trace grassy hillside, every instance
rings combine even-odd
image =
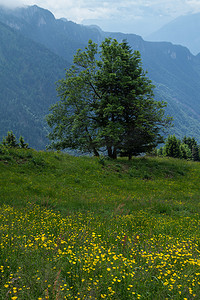
[[[0,199],[1,203],[0,216],[0,287],[0,299],[125,299],[198,299],[200,292],[199,267],[200,237],[199,227],[200,221],[200,196],[199,192],[200,164],[181,160],[146,157],[134,159],[130,162],[125,159],[111,161],[104,158],[76,157],[54,152],[37,152],[33,150],[5,150],[0,147]]]

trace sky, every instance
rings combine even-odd
[[[147,36],[155,31],[165,24],[179,16],[192,13],[200,12],[200,0],[104,0],[29,0],[0,0],[0,5],[20,6],[33,5],[35,4],[43,8],[50,10],[55,16],[57,18],[63,17],[79,24],[90,25],[99,25],[103,31],[109,31],[129,33],[133,33],[141,35],[144,37]]]

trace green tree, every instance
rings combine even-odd
[[[21,136],[20,135],[19,142],[18,144],[16,137],[12,131],[8,131],[7,135],[3,140],[2,144],[6,147],[11,148],[26,148],[26,149],[28,148],[28,144],[26,143],[25,142],[23,137]]]
[[[25,142],[23,137],[21,135],[19,139],[19,144],[20,148],[23,148],[27,149],[28,148],[28,144],[26,143]]]
[[[197,142],[192,136],[192,138],[190,137],[186,137],[186,135],[183,139],[183,143],[187,144],[191,152],[191,156],[194,161],[198,161],[200,160],[199,153],[199,148]]]
[[[165,155],[170,157],[179,158],[181,157],[181,153],[180,144],[181,144],[180,140],[179,140],[174,136],[176,135],[169,135],[165,143],[164,150]]]
[[[197,146],[197,141],[192,137],[193,138],[189,137],[186,137],[186,135],[183,139],[183,143],[188,145],[191,151],[192,151],[193,146]]]
[[[49,134],[49,138],[52,142],[50,147],[57,149],[62,149],[69,148],[92,152],[97,156],[99,155],[98,151],[100,142],[98,138],[99,130],[96,129],[96,119],[95,110],[97,107],[101,97],[98,93],[95,83],[95,78],[97,70],[97,64],[94,56],[97,54],[97,45],[89,41],[88,46],[84,51],[78,50],[74,58],[74,65],[68,70],[66,72],[65,78],[59,81],[57,87],[58,95],[61,100],[51,107],[52,113],[47,116],[47,123],[54,130]]]
[[[160,156],[164,156],[164,147],[160,147],[157,151],[157,155]]]
[[[192,159],[195,161],[200,161],[200,149],[198,145],[193,145],[192,148]]]
[[[191,159],[192,157],[192,153],[190,147],[189,148],[188,144],[182,143],[180,145],[180,158],[187,159]]]
[[[99,47],[90,40],[85,51],[78,50],[74,58],[74,64],[66,73],[65,78],[59,81],[57,89],[59,98],[62,99],[50,108],[52,113],[47,116],[47,121],[52,130],[49,137],[52,142],[51,147],[58,149],[70,148],[93,152],[97,157],[99,154],[99,150],[106,150],[109,157],[116,158],[118,153],[130,156],[148,151],[156,147],[158,143],[163,142],[162,133],[165,128],[170,125],[171,119],[164,116],[164,111],[165,103],[154,100],[153,87],[142,67],[140,54],[137,50],[133,52],[125,40],[121,44],[115,40],[105,39]]]
[[[8,131],[7,135],[3,140],[3,144],[5,147],[14,148],[19,147],[19,144],[17,142],[16,136],[14,135],[12,131]]]

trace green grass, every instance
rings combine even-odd
[[[200,164],[189,161],[155,157],[134,158],[131,162],[123,158],[114,161],[103,158],[73,157],[66,154],[53,152],[37,152],[33,150],[13,149],[4,149],[0,147],[0,299],[117,299],[121,300],[132,299],[199,299],[200,291],[200,234],[199,230],[200,220]]]

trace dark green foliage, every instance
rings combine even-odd
[[[191,151],[192,151],[193,146],[197,146],[197,142],[194,138],[188,137],[185,136],[183,139],[183,143],[186,144],[187,144]]]
[[[10,148],[14,148],[19,147],[19,144],[18,144],[15,136],[12,131],[8,131],[6,138],[3,139],[3,145],[6,147]]]
[[[104,156],[100,156],[98,160],[99,164],[102,164],[100,165],[105,166],[105,157]]]
[[[176,138],[175,135],[169,135],[167,139],[164,146],[159,149],[158,151],[158,155],[163,156],[167,156],[177,158],[187,159],[191,159],[195,161],[199,161],[200,160],[199,147],[196,140],[194,138],[188,137],[185,136],[182,141]]]
[[[45,166],[45,162],[44,162],[43,158],[39,157],[34,157],[31,159],[31,163],[32,162],[34,166],[39,166],[44,167]]]
[[[155,101],[153,97],[153,87],[142,68],[140,54],[137,50],[133,52],[125,40],[120,44],[115,40],[109,39],[105,39],[100,46],[100,50],[98,50],[98,46],[90,40],[85,51],[78,50],[74,58],[74,64],[66,73],[65,79],[60,80],[57,90],[61,100],[51,107],[52,113],[47,116],[47,121],[52,130],[49,137],[52,142],[51,147],[58,149],[62,149],[69,148],[92,152],[95,156],[99,156],[99,151],[107,151],[107,155],[111,158],[116,158],[118,153],[122,153],[130,158],[134,155],[149,151],[163,141],[162,134],[163,130],[170,124],[171,119],[164,116],[164,108],[166,104],[161,102]],[[100,60],[95,59],[99,54]]]
[[[164,156],[164,147],[160,147],[157,151],[157,155],[160,156]]]
[[[187,159],[191,159],[192,157],[192,153],[190,148],[187,144],[183,143],[181,143],[180,146],[180,154],[179,158]]]
[[[192,148],[192,157],[194,161],[200,161],[200,147],[197,145],[193,145]]]
[[[167,140],[165,144],[164,151],[165,155],[170,157],[179,158],[180,158],[181,154],[180,145],[180,141],[174,136],[176,135],[170,135]]]
[[[24,139],[21,135],[19,139],[19,144],[20,148],[28,148],[28,144],[24,142]]]
[[[200,156],[199,147],[197,143],[197,142],[194,137],[190,138],[192,137],[186,137],[186,135],[183,139],[183,143],[187,144],[191,152],[191,157],[194,161],[198,161],[200,160]]]
[[[23,137],[21,136],[20,135],[19,142],[18,144],[16,137],[13,133],[12,131],[8,131],[7,136],[4,138],[3,139],[2,145],[5,147],[10,148],[21,148],[26,149],[28,148],[28,144],[26,143],[25,142]]]
[[[0,155],[4,154],[5,150],[5,148],[1,143],[0,145]]]
[[[115,40],[106,39],[101,45],[101,57],[102,61],[99,64],[101,69],[98,74],[97,88],[101,91],[102,97],[99,105],[98,114],[99,124],[102,128],[103,132],[102,136],[106,141],[106,146],[109,156],[115,158],[118,151],[130,158],[143,152],[150,151],[159,143],[163,141],[161,133],[163,128],[167,127],[169,119],[164,117],[164,108],[166,103],[155,101],[153,91],[154,87],[144,71],[141,62],[141,57],[139,51],[132,52],[132,50],[125,40],[120,44]]]

